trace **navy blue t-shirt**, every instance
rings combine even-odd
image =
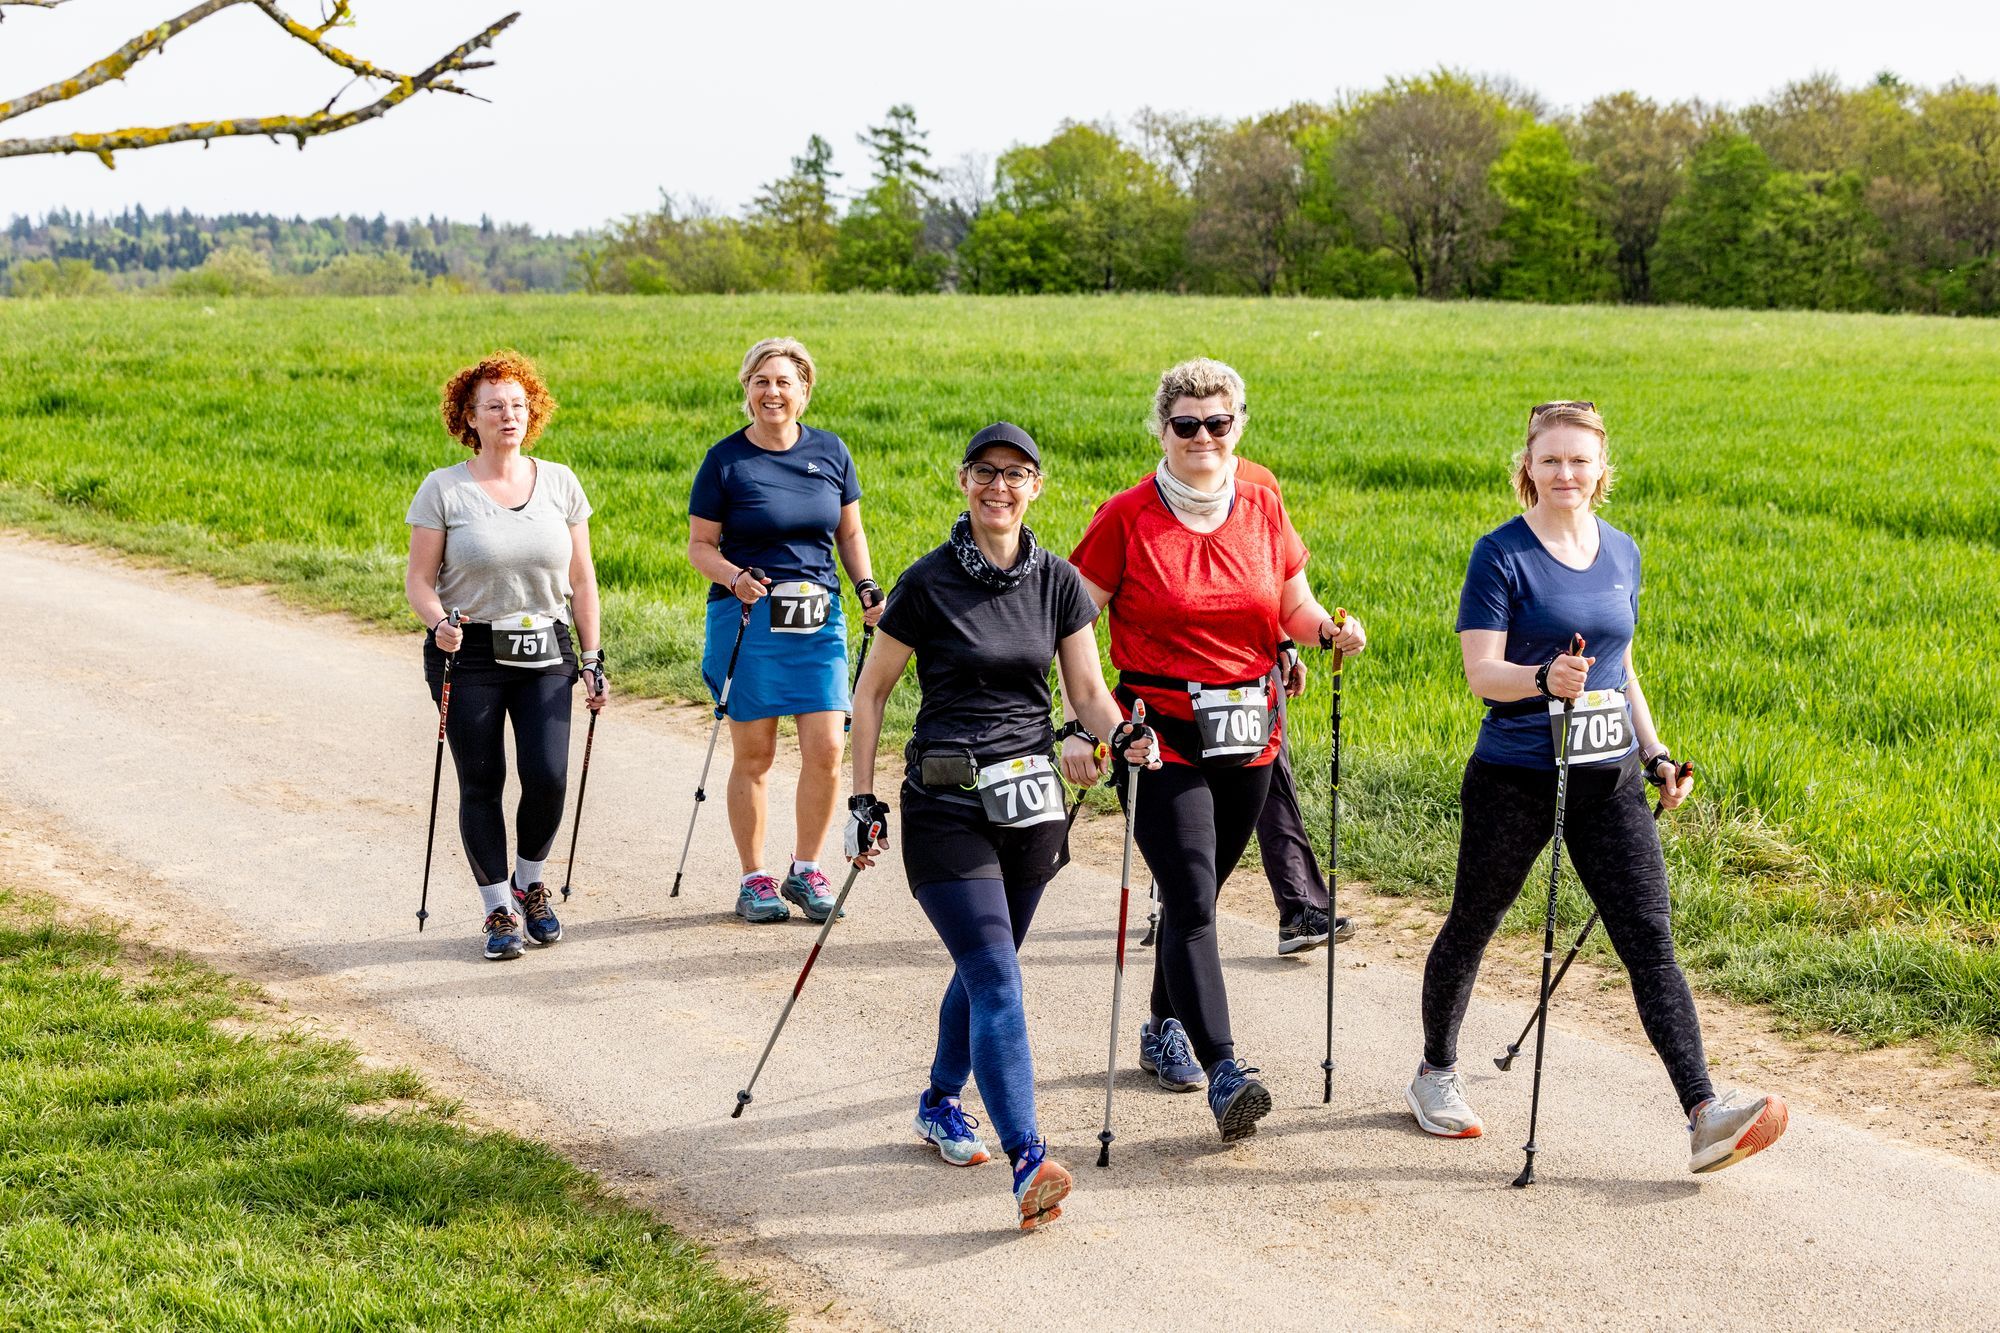
[[[712,446],[699,467],[690,492],[689,516],[720,523],[722,555],[739,567],[758,567],[774,581],[804,580],[838,591],[839,577],[835,562],[834,535],[843,505],[859,500],[862,493],[852,457],[843,441],[835,434],[800,424],[800,437],[788,451],[760,449],[742,429]],[[711,583],[708,595],[710,602],[732,596],[727,588]]]
[[[1587,655],[1597,658],[1587,680],[1587,689],[1623,689],[1626,684],[1625,655],[1636,631],[1641,575],[1639,550],[1628,535],[1597,519],[1601,544],[1595,561],[1585,570],[1570,569],[1551,555],[1520,515],[1479,539],[1473,548],[1462,590],[1455,631],[1494,630],[1506,632],[1506,662],[1538,666],[1568,648],[1573,633],[1584,636]],[[1546,713],[1496,718],[1490,711],[1482,724],[1474,756],[1495,764],[1553,769],[1555,762],[1552,730]]]

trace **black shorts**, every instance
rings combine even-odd
[[[913,891],[927,884],[953,880],[998,879],[1014,889],[1046,884],[1064,862],[1068,821],[1050,821],[1022,828],[1000,828],[989,823],[980,805],[939,796],[908,780],[900,787],[902,855],[908,883]]]

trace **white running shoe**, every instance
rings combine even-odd
[[[1429,1069],[1421,1066],[1406,1091],[1406,1100],[1421,1128],[1429,1134],[1449,1138],[1469,1138],[1482,1136],[1483,1123],[1466,1101],[1462,1080],[1455,1069]]]
[[[990,1161],[990,1154],[973,1129],[979,1122],[963,1113],[960,1099],[955,1097],[944,1098],[935,1105],[928,1104],[928,1093],[920,1094],[913,1127],[920,1138],[936,1146],[943,1160],[955,1166],[971,1166]]]
[[[1775,1143],[1784,1133],[1788,1123],[1788,1108],[1782,1097],[1735,1090],[1707,1102],[1696,1113],[1690,1127],[1690,1171],[1697,1174],[1718,1171],[1751,1156]]]

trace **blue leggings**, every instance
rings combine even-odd
[[[960,1096],[968,1077],[976,1073],[981,1096],[1003,1149],[1012,1160],[1037,1136],[1033,1073],[1017,954],[1046,884],[1012,888],[996,878],[931,882],[918,887],[914,894],[957,966],[940,1006],[938,1042],[931,1075],[935,1094]]]

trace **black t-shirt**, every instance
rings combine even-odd
[[[889,596],[879,629],[913,649],[922,696],[912,738],[917,748],[943,744],[970,748],[980,764],[1049,752],[1054,740],[1049,672],[1060,640],[1093,623],[1098,612],[1073,565],[1044,549],[1035,571],[1010,591],[987,587],[966,574],[948,544],[929,551],[902,574]]]

